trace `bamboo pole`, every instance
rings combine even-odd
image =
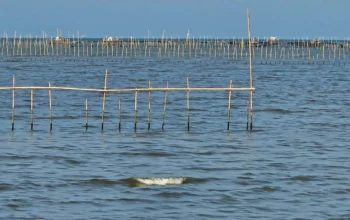
[[[249,101],[247,101],[246,114],[246,130],[250,129],[249,128]]]
[[[14,123],[15,117],[14,119],[15,107],[15,88],[14,90],[15,86],[15,75],[13,75],[13,83],[12,98],[12,132],[14,129]]]
[[[50,131],[52,131],[52,95],[51,90],[50,88],[49,90],[49,102],[50,116]],[[49,89],[51,86],[51,85],[49,82]]]
[[[136,89],[135,94],[135,101],[134,116],[134,132],[136,132],[137,126],[137,100],[138,92]]]
[[[119,118],[118,116],[119,120],[118,127],[119,133],[121,129],[121,99],[119,96],[118,105],[118,112]]]
[[[166,110],[167,98],[168,94],[168,90],[165,91],[164,104],[163,116],[162,125],[162,131],[164,131],[164,126],[165,118]],[[167,89],[168,87],[168,81],[167,83]]]
[[[150,130],[151,118],[151,91],[149,91],[148,94],[148,130]],[[149,80],[149,88],[151,88],[151,83]]]
[[[88,128],[88,99],[86,98],[85,104],[86,106],[85,110],[86,108],[85,118],[86,116],[86,122],[85,127],[87,132]]]
[[[102,109],[102,118],[101,129],[103,132],[104,126],[104,117],[105,107],[106,97],[107,91],[106,93],[107,85],[107,79],[108,75],[108,71],[107,69],[105,73],[104,88],[103,98]]]
[[[187,129],[189,132],[190,128],[190,100],[189,102],[190,95],[189,84],[189,80],[187,76],[187,89],[188,87],[187,94],[187,117],[188,115]]]
[[[250,10],[248,7],[247,12],[248,26],[248,30],[249,48],[249,53],[250,71],[250,88],[253,88],[253,78],[252,57],[252,49],[251,40],[250,23]],[[253,127],[252,121],[253,115],[253,90],[250,90],[250,127],[251,131]]]
[[[32,89],[30,93],[31,97],[31,101],[30,114],[30,128],[32,132],[33,129],[33,106],[34,92]]]
[[[229,91],[228,106],[228,115],[227,126],[227,130],[229,130],[230,126],[230,117],[231,103],[231,99],[232,91]],[[230,80],[230,88],[232,88],[232,80]]]
[[[91,92],[95,92],[104,93],[102,92],[111,93],[125,93],[138,91],[136,92],[160,91],[253,91],[256,89],[254,88],[213,88],[204,88],[206,87],[198,88],[166,88],[145,88],[123,89],[111,89],[107,90],[101,89],[79,88],[69,87],[40,87],[28,86],[25,86],[21,87],[0,87],[0,91],[13,90],[45,90],[68,91],[80,91]]]

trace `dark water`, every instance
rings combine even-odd
[[[245,107],[249,92],[232,92],[231,131],[226,131],[228,92],[191,92],[191,131],[187,132],[186,92],[169,92],[164,132],[161,132],[164,92],[153,92],[151,98],[151,130],[147,131],[147,93],[139,93],[138,130],[134,134],[133,123],[134,94],[108,94],[107,99],[104,132],[100,129],[101,124],[102,94],[82,92],[53,91],[53,131],[49,132],[48,91],[36,91],[34,95],[34,131],[30,132],[29,119],[30,97],[29,91],[16,91],[15,130],[11,132],[11,91],[0,91],[0,129],[2,134],[0,138],[0,219],[198,219],[350,219],[350,179],[349,114],[350,110],[349,89],[349,67],[345,65],[282,64],[254,65],[254,130],[250,132],[245,131],[246,116]],[[248,65],[244,62],[234,62],[223,59],[211,60],[203,59],[189,60],[142,58],[134,59],[91,59],[87,61],[71,61],[48,59],[37,61],[0,61],[1,86],[11,86],[15,74],[17,86],[47,86],[49,81],[54,86],[67,86],[89,88],[103,88],[105,68],[109,70],[107,88],[124,88],[147,87],[150,79],[153,87],[165,87],[167,80],[170,87],[185,87],[188,76],[191,87],[228,87],[231,78],[235,87],[245,87],[249,84]],[[118,132],[118,97],[122,99],[122,130]],[[85,98],[89,98],[89,129],[85,132]]]

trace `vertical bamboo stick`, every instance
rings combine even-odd
[[[168,94],[168,90],[165,91],[164,104],[163,116],[162,125],[162,131],[164,131],[164,126],[165,118],[166,110],[167,98]],[[168,81],[167,83],[167,89],[168,87]]]
[[[78,52],[77,50],[78,54],[78,58],[80,55],[80,43],[79,30],[77,32],[77,38],[78,48]]]
[[[150,129],[151,117],[150,118],[151,114],[151,92],[149,89],[148,96],[148,130]],[[151,83],[149,80],[149,88],[151,88]]]
[[[230,116],[231,102],[231,98],[232,92],[230,89],[229,93],[228,104],[228,115],[227,126],[227,130],[229,130],[230,126]],[[230,88],[232,88],[232,80],[230,80]]]
[[[119,120],[118,127],[119,133],[121,129],[121,99],[119,96],[118,105],[118,107],[119,111],[118,109]]]
[[[49,102],[50,116],[50,131],[52,131],[52,93],[50,88],[51,86],[50,82],[49,85]]]
[[[250,129],[249,128],[249,101],[247,101],[246,114],[246,130]]]
[[[86,108],[85,118],[86,116],[86,122],[85,127],[87,132],[88,128],[88,99],[86,98],[85,104],[86,106],[85,110]]]
[[[13,75],[13,83],[12,98],[12,132],[14,129],[14,123],[15,117],[14,119],[15,107],[15,75]]]
[[[33,100],[34,102],[33,98],[34,100],[34,96],[33,92],[34,93],[32,89],[30,93],[31,97],[31,101],[30,112],[30,128],[32,132],[33,128]]]
[[[102,111],[102,119],[101,128],[103,132],[104,129],[104,116],[105,108],[106,96],[106,92],[104,92],[103,96]],[[106,70],[105,74],[104,89],[105,91],[107,88],[107,82],[108,70]]]
[[[252,89],[253,87],[253,79],[252,58],[252,49],[251,40],[250,23],[250,10],[248,7],[247,11],[248,25],[248,33],[249,45],[249,49],[250,73],[250,88]],[[250,128],[252,131],[252,126],[253,126],[252,122],[253,112],[253,91],[254,90],[250,90]]]
[[[138,92],[136,89],[135,94],[135,101],[134,116],[134,132],[136,132],[137,126],[137,100]]]
[[[187,94],[187,113],[188,117],[187,128],[188,132],[190,129],[190,103],[189,99],[190,97],[189,84],[189,80],[187,76],[187,89],[188,87]]]

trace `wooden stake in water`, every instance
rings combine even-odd
[[[104,116],[105,108],[106,96],[106,92],[104,92],[103,96],[102,111],[102,119],[101,128],[103,132],[104,126]],[[108,70],[106,70],[105,74],[104,89],[105,91],[107,88],[107,82]]]
[[[249,101],[247,101],[246,114],[246,130],[250,129],[249,128]]]
[[[15,117],[14,119],[15,107],[15,77],[13,74],[13,83],[12,98],[12,132],[14,129],[14,123]]]
[[[148,96],[148,130],[150,129],[151,115],[151,92],[149,89]],[[151,88],[151,83],[149,80],[149,88]]]
[[[119,97],[118,103],[118,107],[119,111],[118,109],[119,118],[118,129],[120,133],[121,127],[121,98]]]
[[[188,116],[187,129],[189,132],[190,128],[190,103],[189,99],[190,97],[189,84],[189,80],[187,76],[187,89],[188,87],[187,94],[187,112]]]
[[[30,112],[30,128],[32,132],[33,129],[33,105],[34,93],[33,95],[34,91],[32,89],[30,93],[31,97],[31,101]]]
[[[231,98],[232,92],[230,89],[229,93],[228,104],[228,117],[227,126],[227,130],[229,130],[230,126],[230,116],[231,102]],[[232,88],[232,80],[230,80],[230,88]]]
[[[252,122],[253,112],[253,89],[252,91],[253,86],[253,82],[252,59],[252,47],[251,40],[250,23],[250,10],[248,7],[247,12],[248,26],[248,30],[249,48],[249,52],[250,70],[250,89],[251,87],[250,94],[250,128],[252,131],[252,126],[253,126]]]
[[[163,116],[162,125],[162,129],[164,132],[164,126],[165,118],[166,110],[167,98],[168,94],[168,90],[165,91],[164,104]],[[168,81],[167,83],[167,87],[165,88],[168,88]]]
[[[136,89],[135,94],[135,101],[134,116],[134,130],[136,133],[137,125],[137,98],[138,92]]]
[[[51,86],[50,82],[49,85],[49,102],[50,116],[50,131],[52,131],[52,93],[50,88]]]
[[[86,119],[86,123],[85,128],[86,126],[86,132],[88,129],[88,101],[87,97],[85,102],[86,106],[86,115],[85,113]]]

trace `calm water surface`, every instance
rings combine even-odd
[[[169,92],[164,132],[161,132],[164,92],[151,93],[151,129],[147,131],[147,93],[138,94],[138,132],[133,132],[134,94],[107,94],[104,133],[101,130],[102,93],[53,91],[53,131],[49,131],[48,91],[35,91],[34,96],[34,132],[29,130],[30,91],[16,91],[15,130],[11,132],[11,91],[0,91],[0,130],[2,134],[0,138],[0,219],[189,219],[350,219],[350,149],[349,142],[350,82],[348,65],[332,65],[282,64],[262,65],[258,62],[254,67],[254,130],[250,132],[245,131],[246,116],[245,107],[249,92],[232,92],[231,131],[226,131],[228,92],[190,92],[191,116],[191,131],[187,132],[186,92]],[[167,80],[170,87],[185,87],[188,76],[191,87],[228,87],[231,78],[235,87],[247,87],[249,81],[248,66],[245,62],[233,61],[226,59],[162,59],[146,58],[73,60],[47,58],[34,60],[4,60],[0,62],[1,86],[11,86],[15,74],[17,86],[47,86],[49,81],[53,86],[65,86],[89,88],[103,88],[105,68],[109,71],[107,88],[136,88],[147,87],[149,79],[154,87],[165,87]],[[122,130],[118,132],[118,98],[122,99]],[[85,132],[85,98],[89,99],[89,129]],[[173,181],[171,185],[148,185],[146,184]],[[159,180],[149,178],[173,178]]]

